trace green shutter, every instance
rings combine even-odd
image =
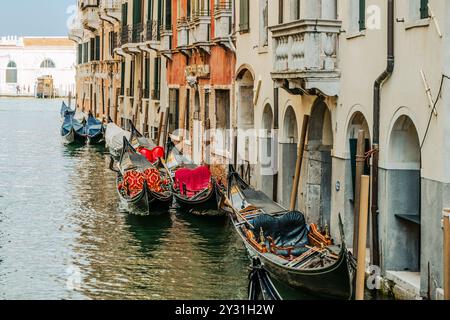
[[[126,3],[122,4],[122,26],[127,26],[128,24],[128,20],[127,22],[128,16],[128,5],[129,4]]]
[[[138,24],[142,22],[141,15],[141,0],[133,0],[133,25]]]
[[[125,92],[125,70],[126,64],[125,66],[125,61],[122,61],[121,66],[121,87],[120,94],[123,96]]]
[[[154,74],[154,78],[153,87],[154,93],[151,97],[155,100],[159,100],[160,98],[160,83],[161,63],[161,59],[160,57],[156,57],[154,60],[154,67],[155,69]]]
[[[366,29],[366,23],[365,19],[366,11],[366,1],[364,0],[359,0],[359,30],[361,31]]]
[[[147,3],[148,1],[147,19],[148,21],[152,21],[153,19],[153,5],[154,1],[152,0],[148,0]]]
[[[100,36],[96,36],[95,39],[95,60],[98,61],[100,60]]]
[[[420,14],[420,18],[423,19],[425,19],[429,17],[428,2],[430,1],[426,0],[421,0]]]
[[[173,0],[166,0],[166,20],[165,22],[166,30],[170,30],[172,23],[172,6],[171,1]]]

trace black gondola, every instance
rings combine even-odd
[[[340,220],[342,244],[338,246],[332,245],[330,240],[314,230],[314,225],[308,226],[305,221],[304,215],[300,212],[290,212],[268,198],[264,193],[256,191],[245,183],[232,168],[230,172],[227,191],[221,193],[222,197],[220,204],[221,209],[228,213],[237,232],[244,242],[250,257],[260,259],[262,265],[273,278],[294,288],[300,288],[328,298],[345,299],[351,299],[353,295],[352,279],[354,274],[354,263],[353,258],[346,248],[342,224]]]
[[[275,301],[283,300],[272,281],[271,280],[269,275],[262,265],[258,258],[254,258],[252,262],[252,270],[249,276],[248,299],[251,301],[257,301],[261,300],[266,301],[270,301],[277,300]]]
[[[152,170],[152,173],[158,176],[160,180],[165,180],[166,173],[149,162],[145,157],[138,153],[131,145],[128,140],[124,137],[122,151],[120,159],[118,163],[118,169],[114,168],[114,159],[111,157],[110,169],[117,173],[117,189],[120,199],[127,205],[130,212],[140,215],[158,215],[167,212],[172,203],[173,197],[171,189],[168,180],[157,188],[162,190],[153,190],[150,181],[146,178],[142,178],[142,187],[138,187],[136,192],[131,193],[129,187],[127,190],[126,186],[131,187],[126,183],[127,175],[131,173],[144,175],[148,170]]]
[[[217,196],[216,183],[209,170],[206,166],[197,166],[187,159],[175,146],[170,139],[167,148],[167,168],[173,178],[173,191],[174,197],[179,207],[185,211],[198,216],[220,216],[225,214],[218,210],[217,201]]]

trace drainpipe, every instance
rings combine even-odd
[[[379,238],[378,229],[378,219],[379,211],[378,202],[379,190],[378,186],[379,174],[379,164],[380,116],[380,108],[381,88],[383,84],[393,73],[395,64],[394,51],[394,24],[395,0],[388,0],[388,12],[387,23],[388,27],[387,32],[387,67],[383,72],[376,80],[374,84],[373,118],[373,149],[375,150],[372,161],[372,203],[371,207],[372,223],[372,265],[380,266]]]

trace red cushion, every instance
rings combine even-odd
[[[182,193],[184,189],[183,186],[186,186],[187,191],[196,192],[201,191],[209,187],[211,179],[211,174],[207,166],[202,166],[192,170],[185,168],[177,170],[175,174],[175,182],[180,189]]]
[[[155,192],[162,192],[163,190],[162,185],[163,181],[161,180],[161,176],[159,170],[152,168],[144,171],[144,177],[150,190],[154,191]]]
[[[129,171],[127,172],[126,172],[123,179],[123,183],[130,197],[133,197],[141,192],[143,189],[144,178],[142,173],[135,171]]]
[[[143,155],[149,162],[154,163],[156,161],[154,157],[153,158],[153,154],[152,151],[149,150],[145,148],[141,148],[139,151],[141,155]]]

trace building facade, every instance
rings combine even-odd
[[[370,236],[371,263],[380,267],[382,277],[407,285],[410,295],[416,297],[439,298],[443,282],[441,217],[443,207],[450,207],[450,99],[450,66],[448,57],[450,50],[450,4],[439,0],[281,0],[277,1],[261,0],[128,0],[124,1],[80,1],[80,13],[90,12],[98,23],[95,28],[85,19],[79,32],[79,64],[77,68],[77,100],[80,108],[96,110],[98,115],[108,115],[125,128],[130,121],[159,144],[163,144],[169,134],[195,162],[209,164],[217,179],[225,180],[227,163],[233,163],[246,181],[284,206],[289,206],[298,151],[305,115],[309,117],[297,208],[305,213],[308,222],[329,230],[335,239],[340,240],[339,215],[343,221],[347,247],[353,247],[355,188],[356,139],[361,129],[366,139],[365,173],[372,176]],[[101,18],[109,8],[114,12],[114,20]],[[96,44],[100,44],[100,56],[96,56]]]
[[[17,96],[36,96],[36,89],[38,77],[51,75],[54,82],[54,96],[68,96],[70,92],[75,93],[75,68],[74,64],[76,52],[73,42],[63,37],[25,37],[9,36],[0,38],[0,95]]]

